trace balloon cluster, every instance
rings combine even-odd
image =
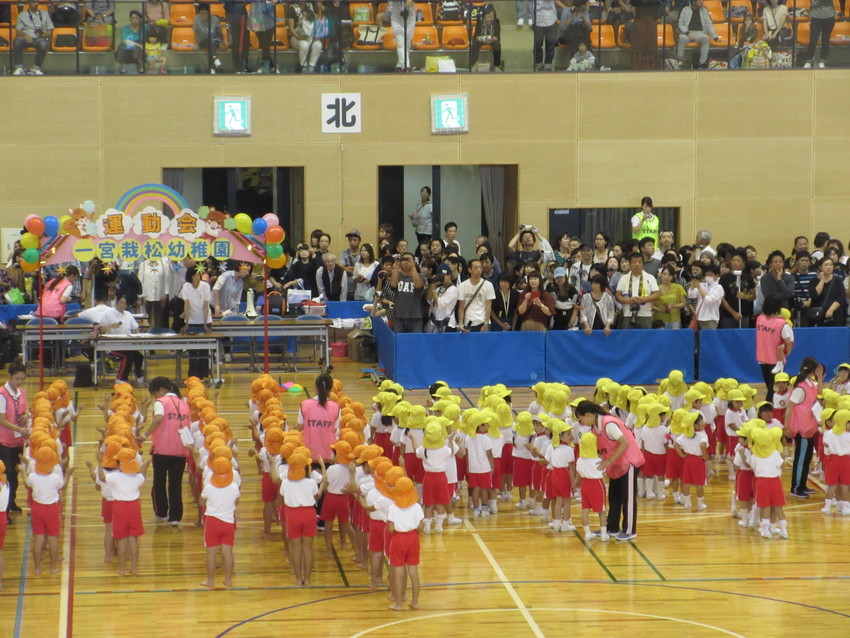
[[[29,214],[24,221],[25,232],[21,237],[20,242],[24,250],[21,268],[27,272],[33,272],[38,269],[41,256],[40,246],[42,237],[51,238],[57,236],[60,231],[60,220],[53,215],[42,218],[34,214]]]
[[[270,268],[280,268],[286,265],[287,259],[281,243],[285,238],[285,231],[279,224],[279,218],[273,213],[269,213],[260,218],[252,220],[244,212],[235,216],[237,229],[246,234],[250,233],[264,237],[266,256],[266,265]],[[244,226],[248,230],[241,230]]]

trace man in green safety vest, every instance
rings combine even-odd
[[[655,242],[655,246],[659,245],[659,237],[660,221],[658,217],[653,214],[653,203],[650,197],[646,196],[641,199],[641,211],[632,217],[631,221],[632,233],[632,239],[639,240],[645,237],[652,237]]]

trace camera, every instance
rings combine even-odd
[[[637,318],[639,310],[639,304],[632,304],[631,306],[630,321],[630,325],[634,326],[637,322]]]

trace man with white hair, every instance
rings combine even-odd
[[[322,255],[322,266],[316,273],[316,278],[319,295],[330,301],[345,301],[347,298],[347,278],[344,270],[338,266],[336,257],[333,253],[327,252]]]
[[[716,250],[710,245],[712,237],[712,233],[707,230],[701,230],[697,232],[695,243],[695,248],[693,256],[693,260],[699,260],[703,254],[709,254],[712,258],[716,258]]]

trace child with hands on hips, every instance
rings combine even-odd
[[[581,485],[582,521],[585,540],[590,540],[598,537],[602,542],[610,540],[607,529],[606,493],[597,445],[597,437],[591,432],[582,433],[579,445],[580,451],[580,457],[576,462],[575,469],[577,474],[582,478]],[[592,532],[589,519],[590,511],[596,512],[599,517],[600,528],[598,532]]]

